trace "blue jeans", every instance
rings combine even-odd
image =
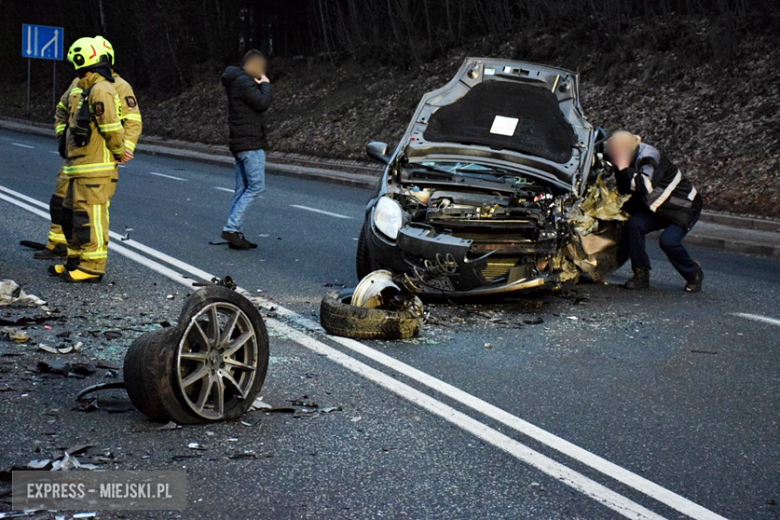
[[[682,242],[689,230],[677,224],[671,222],[645,209],[631,216],[628,222],[629,243],[630,255],[633,269],[651,269],[650,260],[645,249],[645,238],[646,234],[657,230],[664,229],[659,240],[659,245],[677,271],[687,280],[691,280],[696,275],[700,268],[691,258]]]
[[[222,231],[235,232],[241,232],[246,213],[251,205],[265,189],[265,173],[266,159],[264,150],[242,151],[234,154],[236,162],[235,171],[235,192],[228,221]]]

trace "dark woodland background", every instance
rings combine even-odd
[[[695,178],[711,207],[746,213],[780,216],[780,109],[780,19],[777,0],[194,0],[79,0],[74,2],[37,0],[33,8],[29,2],[0,0],[2,115],[44,121],[52,120],[52,68],[50,62],[33,62],[33,106],[29,115],[25,109],[26,61],[20,55],[21,23],[65,26],[66,46],[80,35],[104,34],[115,45],[118,69],[134,84],[142,104],[146,134],[192,142],[223,143],[225,138],[225,105],[218,76],[227,64],[236,64],[245,49],[258,47],[272,57],[270,75],[278,94],[270,116],[274,149],[320,156],[363,158],[363,145],[371,137],[391,141],[401,134],[421,94],[448,81],[466,55],[498,56],[561,66],[581,72],[584,110],[591,121],[611,129],[627,127],[662,147]],[[66,62],[58,65],[58,88],[64,88],[73,75]]]

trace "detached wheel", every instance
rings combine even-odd
[[[259,392],[266,376],[269,355],[268,334],[259,311],[246,298],[227,288],[214,286],[199,290],[191,296],[181,313],[179,323],[181,335],[175,346],[171,383],[181,406],[196,422],[204,422],[234,419],[245,413]]]
[[[363,227],[358,241],[356,253],[356,271],[358,280],[362,280],[366,276],[372,272],[371,260],[368,245],[368,224],[366,223]]]
[[[354,290],[350,289],[341,292],[335,291],[328,294],[321,300],[320,319],[323,328],[330,334],[358,339],[408,339],[414,337],[419,331],[423,322],[422,302],[416,297],[406,310],[398,311],[392,311],[381,309],[372,309],[354,306],[349,303]]]

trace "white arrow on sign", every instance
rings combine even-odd
[[[45,56],[45,51],[50,45],[54,44],[54,57],[57,58],[58,56],[58,47],[57,43],[58,35],[58,30],[55,30],[52,39],[41,48],[40,52],[41,56]]]
[[[27,55],[28,55],[32,54],[32,50],[31,46],[32,40],[32,27],[28,25],[27,38],[27,44],[28,42],[27,49]]]

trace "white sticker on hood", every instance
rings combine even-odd
[[[514,135],[515,130],[519,122],[519,118],[512,118],[501,116],[496,116],[491,128],[490,133],[508,136]]]

